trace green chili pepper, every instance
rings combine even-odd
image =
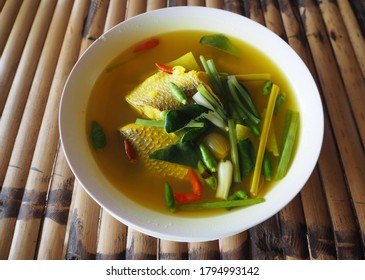
[[[199,146],[200,151],[202,156],[202,160],[206,167],[212,172],[216,172],[217,170],[218,164],[212,153],[211,153],[209,149],[205,144],[201,143]]]
[[[216,189],[217,187],[217,180],[216,178],[204,164],[202,161],[198,161],[197,167],[200,175],[208,186],[213,189]]]
[[[169,82],[169,86],[172,94],[174,98],[178,101],[183,104],[186,104],[187,102],[187,97],[183,90],[178,86],[174,83],[173,82]]]
[[[92,144],[95,149],[101,149],[105,147],[106,145],[106,137],[104,132],[100,124],[95,121],[92,121],[91,124],[91,138]]]
[[[172,188],[169,183],[165,183],[164,187],[165,189],[165,201],[166,205],[171,212],[175,212],[176,211],[176,207],[175,203],[174,194]]]
[[[266,95],[270,94],[272,85],[273,85],[273,82],[270,80],[268,80],[264,82],[262,89],[262,93],[265,95]]]

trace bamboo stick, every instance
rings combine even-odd
[[[168,0],[168,7],[182,6],[186,6],[187,4],[187,0]]]
[[[205,2],[207,7],[213,8],[217,8],[222,9],[224,8],[224,0],[206,0]]]
[[[347,187],[343,175],[343,171],[338,160],[339,156],[336,148],[333,134],[330,127],[326,110],[324,116],[325,121],[323,146],[321,154],[319,158],[319,167],[320,175],[328,206],[331,218],[334,235],[337,254],[337,258],[342,259],[356,259],[360,258],[360,252],[361,243],[358,236],[356,226],[356,221],[351,206],[350,198],[347,192]],[[309,52],[305,38],[299,22],[300,18],[299,12],[290,5],[289,0],[279,0],[279,4],[282,12],[282,16],[285,28],[288,35],[288,42],[301,57],[311,71],[313,76],[317,80],[316,74],[310,52]]]
[[[285,32],[281,18],[280,11],[278,6],[276,0],[260,0],[261,5],[263,12],[266,27],[268,28],[279,36],[285,40],[286,40],[286,36]]]
[[[205,0],[187,0],[187,5],[190,6],[205,6]]]
[[[232,12],[239,14],[244,14],[242,3],[242,1],[232,0],[224,0],[224,9],[229,11]]]
[[[149,11],[153,10],[167,7],[167,0],[147,0],[147,5],[146,10]]]
[[[125,259],[126,255],[126,247],[127,227],[121,223],[106,211],[102,210],[101,221],[99,229],[99,234],[97,246],[97,250],[96,259],[109,260],[121,259]]]
[[[65,258],[68,260],[75,260],[96,259],[96,254],[97,234],[99,221],[100,207],[85,191],[78,181],[75,179],[74,187],[76,190],[74,195],[75,199],[70,218],[69,219],[69,223],[70,223],[68,240]]]
[[[328,39],[325,35],[323,23],[319,10],[312,1],[306,0],[299,3],[300,12],[303,23],[319,77],[323,92],[324,100],[325,100],[340,154],[345,174],[359,224],[360,228],[363,247],[365,243],[365,189],[362,187],[365,180],[365,157],[361,141],[358,135],[357,128],[353,119],[352,113],[347,101],[346,92],[339,73],[337,69],[334,56]]]
[[[192,242],[188,243],[188,256],[189,260],[213,260],[220,259],[219,245],[219,241],[217,240],[212,240],[214,241],[200,242]]]
[[[283,250],[283,242],[282,235],[280,231],[280,223],[278,217],[280,216],[276,215],[271,218],[250,229],[249,230],[250,240],[250,244],[252,259],[257,260],[281,260],[285,258]]]
[[[2,55],[0,62],[0,115],[2,114],[3,110],[8,94],[10,88],[18,65],[22,52],[38,7],[40,0],[25,0],[22,5],[20,9]]]
[[[220,247],[220,259],[227,260],[239,260],[248,259],[249,257],[249,251],[248,244],[249,246],[248,237],[248,233],[249,232],[245,231],[238,234],[225,238],[224,238],[219,241]]]
[[[40,5],[36,15],[29,34],[29,38],[26,43],[11,87],[8,96],[1,119],[0,126],[0,153],[1,162],[0,163],[0,185],[3,184],[7,168],[13,147],[29,92],[41,53],[56,4],[56,0],[42,2]]]
[[[157,239],[153,237],[143,234],[129,227],[128,229],[126,251],[126,260],[153,260],[157,259]]]
[[[363,77],[365,78],[365,37],[360,28],[359,23],[357,20],[349,2],[347,1],[337,1],[338,6],[348,33],[349,37],[360,67],[362,72]]]
[[[6,0],[0,0],[0,12],[1,12],[5,4]]]
[[[76,181],[77,189],[75,195],[75,200],[73,205],[72,216],[69,222],[71,225],[69,232],[66,257],[68,259],[82,259],[95,258],[96,256],[97,242],[97,235],[99,223],[99,218],[95,220],[95,217],[99,217],[101,208],[86,192],[80,184],[80,183]],[[88,46],[103,33],[109,1],[97,0],[91,2],[83,32],[82,41],[79,54],[80,57]],[[92,214],[99,211],[98,215]]]
[[[330,222],[330,218],[327,207],[323,202],[324,193],[319,183],[319,174],[316,170],[310,178],[304,189],[302,190],[301,194],[303,201],[311,201],[311,204],[302,203],[306,219],[310,258],[318,260],[329,259],[336,259],[336,254],[332,228]]]
[[[127,2],[126,19],[130,18],[134,16],[142,13],[146,11],[146,6],[147,8],[146,1],[144,0],[139,0],[135,1],[129,1]]]
[[[102,208],[101,219],[97,243],[97,250],[96,259],[125,259],[126,251],[126,243],[127,227],[121,223],[113,217],[106,211]],[[126,1],[114,1],[110,1],[107,15],[104,28],[104,33],[115,25],[124,20],[126,7]]]
[[[68,74],[76,61],[80,45],[80,38],[78,37],[82,30],[84,17],[88,2],[86,1],[77,1],[72,11],[71,17],[64,42],[60,53],[59,64],[55,73],[40,130],[25,188],[26,192],[34,193],[35,199],[24,197],[21,206],[17,222],[9,255],[9,259],[30,259],[34,258],[35,248],[38,236],[41,219],[41,215],[33,215],[27,212],[33,207],[36,207],[42,215],[46,196],[43,197],[47,192],[49,182],[57,149],[58,137],[57,114],[61,93]]]
[[[159,254],[158,259],[163,260],[184,260],[188,259],[188,244],[185,242],[176,242],[159,239]]]
[[[252,20],[260,24],[265,25],[265,19],[263,13],[261,9],[259,0],[244,0],[243,4],[244,6],[244,11],[245,11],[244,15]]]
[[[68,166],[65,158],[64,157],[64,153],[59,151],[57,157],[48,195],[44,221],[42,227],[37,256],[37,259],[41,259],[45,260],[54,259],[59,260],[63,258],[63,250],[66,228],[72,197],[74,181],[74,177]]]
[[[104,31],[108,30],[125,19],[126,11],[127,0],[110,0],[108,11],[105,23]]]
[[[324,23],[327,29],[327,33],[330,34],[330,40],[342,77],[347,93],[348,98],[352,107],[352,112],[354,116],[360,136],[362,140],[362,145],[365,146],[365,127],[364,123],[365,119],[365,94],[363,94],[365,87],[365,80],[361,72],[361,69],[359,65],[354,52],[339,10],[336,4],[327,0],[325,1],[320,1],[319,5],[322,15]],[[365,54],[365,48],[363,50]]]
[[[11,1],[7,1],[3,5],[0,14],[0,58],[2,54],[6,44],[7,40],[12,28],[19,10],[22,3],[22,0],[15,0]]]
[[[0,194],[1,215],[0,216],[0,259],[7,258],[10,248],[17,216],[31,162],[45,106],[52,80],[55,70],[68,20],[73,1],[58,1],[56,8],[42,52],[33,81],[28,97],[27,102],[19,128],[17,137],[15,141],[9,164],[4,181],[4,184]]]

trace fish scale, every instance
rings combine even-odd
[[[120,130],[121,135],[131,143],[138,155],[138,160],[142,160],[148,171],[166,176],[182,179],[186,176],[188,169],[187,167],[172,163],[152,159],[148,158],[150,154],[157,150],[165,147],[168,145],[174,144],[178,141],[178,137],[173,133],[167,133],[162,127],[145,126],[133,123],[123,126]]]

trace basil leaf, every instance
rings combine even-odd
[[[149,157],[152,159],[160,160],[178,164],[195,168],[197,168],[197,164],[201,157],[199,149],[193,142],[189,141],[189,142],[178,143],[176,144],[170,145],[162,149],[157,150],[150,155]]]
[[[237,57],[240,57],[240,51],[225,35],[221,34],[211,34],[213,35],[208,35],[201,37],[200,42],[200,43],[204,45],[208,45],[219,49]]]
[[[208,113],[209,109],[203,106],[196,104],[193,104],[181,107],[180,107],[176,109],[168,111],[165,117],[164,125],[166,132],[170,133],[178,130],[186,126],[189,122],[193,120],[199,116],[204,113]]]

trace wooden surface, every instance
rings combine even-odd
[[[365,6],[365,0],[169,0],[0,0],[0,259],[210,259],[365,259],[365,248]],[[274,31],[291,45],[311,70],[320,91],[325,111],[325,129],[323,145],[320,157],[311,177],[299,195],[275,216],[244,232],[224,239],[197,243],[180,243],[157,239],[143,234],[118,222],[90,198],[76,180],[68,166],[59,142],[57,115],[60,98],[67,76],[78,58],[92,42],[117,23],[146,11],[181,5],[196,5],[224,9],[250,18]]]

